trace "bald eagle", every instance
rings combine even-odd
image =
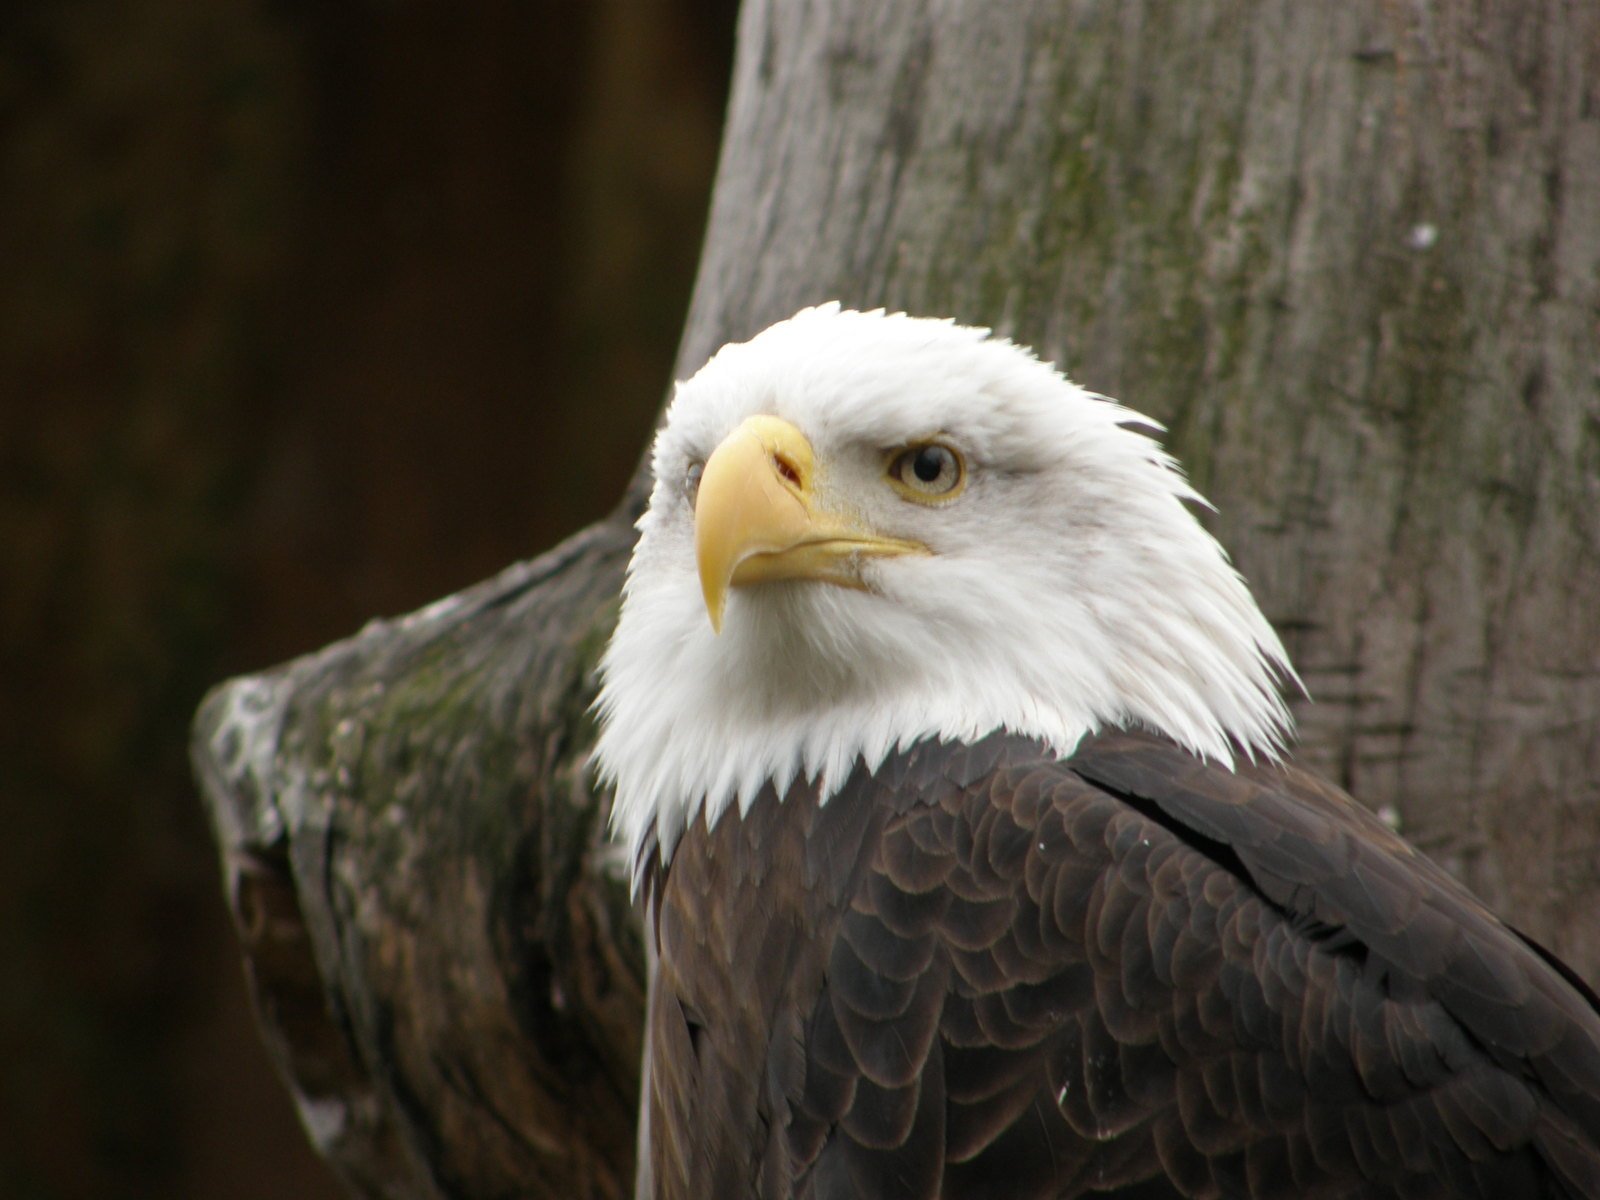
[[[1515,931],[1339,789],[1281,761],[1291,722],[1279,690],[1296,679],[1280,641],[1192,507],[1203,503],[1138,413],[1082,390],[1025,350],[974,327],[823,305],[722,350],[677,391],[653,450],[654,484],[603,667],[597,759],[650,910],[659,962],[648,1018],[647,1165],[658,1197],[1274,1197],[1600,1197],[1600,1002],[1572,971]]]

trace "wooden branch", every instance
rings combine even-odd
[[[362,1195],[401,1197],[536,1195],[615,1198],[630,1193],[644,981],[643,950],[622,862],[605,838],[605,806],[592,795],[584,763],[592,737],[593,665],[609,631],[631,536],[627,517],[618,517],[499,577],[397,622],[375,622],[359,635],[269,674],[226,683],[207,697],[196,722],[194,759],[212,814],[263,1030],[316,1146]]]

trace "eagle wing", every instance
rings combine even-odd
[[[662,1195],[806,1197],[1067,1197],[1113,1191],[1128,1197],[1600,1196],[1600,1007],[1577,979],[1495,919],[1464,889],[1338,790],[1292,768],[1211,766],[1156,736],[1115,731],[1090,739],[1067,761],[1019,739],[996,736],[969,747],[924,743],[854,777],[828,802],[767,794],[744,817],[688,832],[656,894],[662,960],[653,1012],[653,1164]]]

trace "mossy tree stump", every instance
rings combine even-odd
[[[1600,427],[1600,8],[1542,0],[1467,14],[1438,0],[1420,5],[1040,0],[874,6],[751,0],[741,19],[732,100],[699,281],[677,368],[686,376],[715,348],[821,299],[953,316],[1028,342],[1084,383],[1157,417],[1218,511],[1213,524],[1285,637],[1317,703],[1299,705],[1301,760],[1396,814],[1407,834],[1591,980],[1600,967]],[[642,939],[586,768],[594,663],[614,613],[639,487],[613,516],[529,565],[271,673],[222,685],[204,704],[195,748],[266,1030],[315,1141],[358,1191],[395,1196],[619,1196],[630,1192],[644,975]]]

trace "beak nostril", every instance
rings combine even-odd
[[[774,453],[772,457],[774,465],[779,475],[786,481],[792,485],[798,487],[802,486],[802,479],[800,471],[790,459],[780,453]]]

